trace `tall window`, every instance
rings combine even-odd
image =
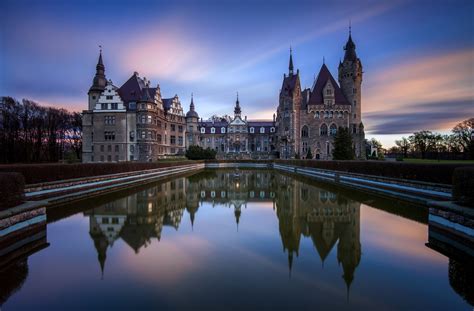
[[[111,106],[112,111],[113,110],[117,110],[118,108],[118,103],[112,103]]]
[[[224,134],[225,134],[226,130],[226,128],[224,127],[221,128],[221,133]]]
[[[211,133],[215,134],[213,133],[215,133],[215,129],[213,126],[211,129]]]
[[[250,133],[254,133],[254,127],[251,127],[250,129]]]
[[[337,132],[337,126],[335,124],[331,124],[330,129],[330,134],[331,136],[335,136]]]
[[[260,133],[265,133],[265,128],[263,127],[260,128]]]
[[[309,136],[309,131],[307,126],[306,125],[304,126],[303,127],[301,131],[301,137],[305,138]]]
[[[322,124],[320,128],[320,135],[322,136],[326,136],[328,133],[328,128],[326,124]]]

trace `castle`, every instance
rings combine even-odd
[[[107,80],[101,52],[99,58],[93,83],[88,92],[89,105],[87,110],[83,111],[83,162],[154,161],[165,156],[182,155],[188,146],[195,145],[216,150],[218,158],[247,158],[264,159],[277,157],[284,158],[307,157],[309,149],[314,159],[332,160],[333,141],[339,127],[350,128],[356,158],[365,159],[365,137],[363,124],[361,118],[361,104],[362,64],[356,53],[356,48],[349,30],[349,38],[344,48],[345,52],[343,61],[339,63],[337,84],[324,62],[312,87],[302,90],[299,70],[294,71],[293,57],[290,49],[288,74],[284,74],[277,111],[272,120],[253,120],[243,117],[238,96],[235,104],[233,117],[213,119],[206,121],[199,117],[192,97],[189,110],[185,115],[178,96],[170,98],[162,98],[159,84],[152,88],[149,79],[141,78],[136,71],[119,89],[111,80]]]

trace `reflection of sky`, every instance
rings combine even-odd
[[[29,275],[22,289],[5,304],[5,309],[46,307],[63,309],[70,305],[76,308],[100,307],[141,308],[155,306],[164,309],[176,307],[217,306],[235,307],[240,306],[294,308],[302,306],[345,308],[387,308],[434,309],[449,305],[450,309],[465,307],[460,297],[454,294],[448,282],[447,259],[424,246],[427,239],[427,226],[363,205],[361,209],[361,234],[362,256],[351,287],[349,304],[346,299],[346,289],[342,274],[342,268],[337,261],[337,243],[333,248],[323,265],[310,238],[301,238],[299,256],[294,258],[292,273],[289,278],[287,256],[284,252],[278,228],[278,220],[270,202],[249,202],[243,210],[237,232],[233,208],[203,203],[196,214],[194,229],[190,224],[189,215],[185,213],[178,231],[171,227],[163,227],[161,241],[154,240],[145,248],[141,248],[138,254],[119,238],[107,252],[104,279],[102,280],[96,251],[89,235],[89,218],[79,214],[48,225],[48,240],[51,246],[29,258]]]
[[[113,1],[66,1],[47,0],[43,1],[8,0],[0,2],[0,10],[4,13],[0,22],[0,95],[31,98],[43,103],[79,110],[86,108],[86,94],[93,76],[99,44],[103,45],[107,77],[120,85],[135,71],[161,85],[163,95],[169,97],[177,93],[186,107],[193,91],[198,112],[203,116],[231,113],[235,92],[239,91],[243,113],[253,117],[271,118],[277,104],[282,75],[287,69],[289,45],[293,45],[295,66],[301,70],[302,87],[310,87],[324,57],[331,72],[336,75],[338,61],[343,55],[342,45],[346,42],[348,21],[352,20],[354,38],[364,67],[363,100],[364,121],[368,132],[379,137],[392,133],[399,135],[422,129],[441,130],[450,129],[455,122],[474,112],[473,101],[474,26],[473,21],[474,5],[472,1],[429,1],[398,0],[382,3],[378,1],[337,2],[319,1],[199,1]]]

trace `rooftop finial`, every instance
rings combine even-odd
[[[349,21],[349,35],[351,35],[351,18]]]
[[[323,64],[325,64],[325,57],[323,55]]]
[[[292,75],[294,70],[293,62],[292,57],[292,48],[290,44],[290,53],[289,68],[289,75]]]

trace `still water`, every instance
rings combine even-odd
[[[2,310],[31,309],[224,309],[312,309],[316,308],[351,309],[427,309],[472,310],[470,304],[462,297],[472,293],[472,279],[452,274],[452,260],[426,246],[428,240],[427,209],[376,198],[355,192],[350,192],[271,171],[261,170],[253,171],[209,170],[50,210],[48,214],[46,245],[0,273],[0,302]]]

